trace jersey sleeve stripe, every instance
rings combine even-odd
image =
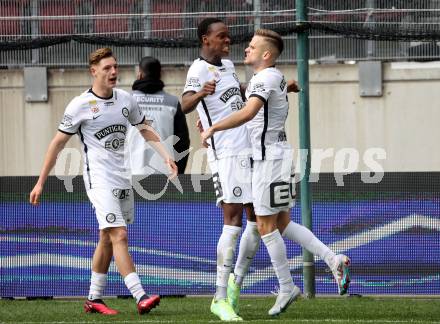
[[[134,126],[139,125],[143,123],[144,123],[146,116],[145,118],[145,114],[142,119],[139,123],[133,124],[131,125]]]
[[[266,151],[265,142],[265,138],[268,126],[268,104],[266,100],[264,103],[264,123],[263,130],[261,136],[261,148],[262,160],[265,160]]]
[[[74,135],[77,133],[74,133],[68,132],[64,130],[59,129],[57,130],[65,134],[70,135]]]
[[[202,98],[201,102],[205,113],[206,114],[209,126],[212,126],[212,121],[210,116],[209,113],[207,106],[204,100]],[[216,156],[215,150],[215,146],[214,137],[213,135],[211,138],[211,147],[213,151],[215,156]],[[216,158],[217,160],[217,157]]]
[[[260,95],[256,94],[252,94],[248,97],[250,98],[252,97],[256,97],[260,99],[264,104],[267,104],[267,100],[263,97]]]
[[[188,90],[184,92],[183,91],[182,96],[188,93],[196,93],[196,91],[192,90]]]

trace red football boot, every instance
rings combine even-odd
[[[137,305],[138,311],[140,315],[147,313],[152,309],[159,305],[160,301],[160,296],[156,295],[151,295],[153,296],[146,296],[141,299]]]
[[[86,313],[98,313],[106,315],[115,315],[119,312],[115,310],[108,307],[101,299],[97,299],[92,301],[87,299],[84,305],[84,309]]]

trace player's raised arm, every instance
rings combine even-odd
[[[65,145],[72,135],[68,134],[58,131],[54,137],[49,145],[45,158],[41,172],[38,180],[30,194],[29,201],[32,205],[38,205],[41,194],[43,190],[44,185],[50,172],[54,166],[56,162],[57,157],[59,153],[65,146]]]
[[[200,91],[197,92],[193,91],[189,91],[183,94],[182,97],[182,103],[181,107],[183,112],[186,114],[192,112],[200,101],[207,96],[212,94],[215,92],[216,84],[214,80],[212,80],[203,84],[203,86]]]
[[[201,134],[202,142],[205,147],[208,145],[207,140],[212,137],[215,132],[233,128],[238,127],[249,121],[255,117],[259,110],[263,107],[264,103],[260,97],[254,96],[249,99],[244,107],[240,110],[233,113],[228,117],[214,124],[209,128]]]

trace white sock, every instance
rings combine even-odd
[[[138,303],[140,299],[140,298],[145,295],[145,292],[143,288],[140,280],[136,272],[131,272],[133,273],[128,274],[124,279],[125,284]]]
[[[324,244],[308,229],[304,226],[291,221],[287,226],[284,231],[282,235],[287,238],[299,244],[313,254],[319,257],[325,261],[328,266],[332,269],[333,268],[335,253],[332,251]]]
[[[291,292],[294,287],[293,279],[292,279],[288,263],[286,251],[286,247],[283,239],[278,229],[272,232],[261,237],[268,251],[273,267],[278,279],[280,287],[280,292],[285,293]]]
[[[237,285],[241,286],[243,279],[247,274],[254,257],[259,248],[261,238],[257,226],[256,222],[247,221],[247,224],[240,241],[239,250],[235,267],[234,271],[235,277],[235,281]]]
[[[216,299],[221,299],[226,298],[227,285],[233,262],[237,239],[241,231],[241,227],[227,225],[223,225],[223,230],[218,242],[217,249],[217,260]]]
[[[90,282],[91,282],[89,292],[88,299],[90,300],[101,299],[103,294],[103,292],[106,286],[107,278],[107,274],[103,274],[94,272],[92,271],[91,279]]]

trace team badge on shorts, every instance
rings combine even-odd
[[[106,216],[106,221],[109,223],[113,223],[116,221],[116,217],[115,214],[111,213],[108,213]]]
[[[233,189],[233,193],[235,197],[241,197],[242,193],[242,189],[238,186],[237,186]]]

